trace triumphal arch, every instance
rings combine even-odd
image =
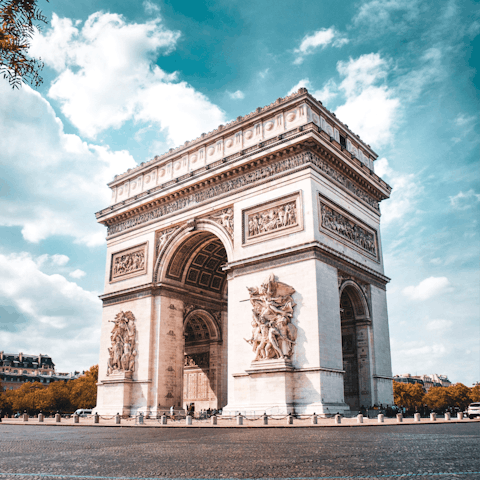
[[[381,249],[379,202],[389,197],[390,187],[374,173],[375,152],[304,89],[233,121],[118,176],[109,185],[112,192],[111,205],[96,214],[97,220],[108,228],[108,245],[101,341],[97,412],[101,414],[156,414],[169,408],[195,404],[195,409],[222,408],[224,414],[293,413],[330,415],[376,404],[392,404],[392,382],[384,268]]]

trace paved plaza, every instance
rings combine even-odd
[[[80,478],[100,479],[205,478],[281,478],[285,479],[314,478],[398,478],[404,476],[417,478],[480,479],[480,423],[475,421],[459,423],[366,425],[350,428],[346,426],[326,428],[321,427],[233,428],[131,428],[124,426],[90,426],[22,424],[0,424],[0,478],[23,480],[29,479]]]

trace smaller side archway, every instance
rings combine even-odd
[[[354,280],[347,280],[342,283],[339,290],[342,340],[342,353],[344,376],[344,399],[353,412],[372,406],[372,383],[370,334],[371,328],[370,311],[366,297],[360,286]]]

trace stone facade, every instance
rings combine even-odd
[[[218,129],[116,177],[109,185],[112,190],[112,205],[96,214],[98,221],[108,227],[106,270],[97,409],[98,413],[155,414],[174,406],[181,409],[193,403],[196,409],[221,408],[225,414],[263,412],[333,414],[375,404],[393,404],[392,383],[384,269],[381,250],[379,202],[389,197],[390,187],[372,171],[376,153],[302,88],[297,92]],[[117,320],[129,312],[134,319],[135,336]]]

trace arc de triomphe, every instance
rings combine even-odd
[[[115,177],[109,185],[112,191],[111,205],[96,214],[98,221],[108,227],[105,293],[101,296],[103,307],[97,411],[101,414],[155,414],[174,405],[177,410],[194,402],[196,410],[223,407],[223,413],[300,413],[335,414],[373,404],[393,404],[390,350],[386,298],[386,285],[381,248],[379,202],[389,197],[390,187],[373,172],[374,151],[303,88],[251,113]]]

